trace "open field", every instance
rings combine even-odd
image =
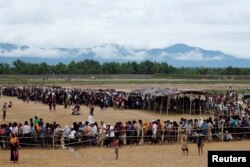
[[[76,116],[70,114],[71,109],[66,109],[61,105],[57,105],[57,110],[54,112],[50,112],[48,106],[44,104],[40,103],[31,102],[27,103],[20,100],[15,97],[5,97],[0,99],[0,104],[11,101],[13,102],[13,108],[7,111],[7,116],[5,122],[14,122],[14,121],[18,122],[29,121],[30,118],[34,118],[34,116],[38,116],[39,118],[43,118],[44,122],[51,122],[55,121],[64,127],[66,125],[71,126],[73,122],[86,121],[88,118],[89,113],[89,109],[85,106],[81,106],[82,115]],[[94,116],[95,121],[100,125],[100,121],[104,121],[106,123],[110,123],[114,125],[118,120],[123,122],[131,120],[137,120],[141,119],[144,121],[150,121],[155,120],[159,118],[163,121],[166,120],[174,120],[179,121],[180,117],[191,118],[199,118],[201,115],[194,115],[190,116],[189,114],[185,115],[171,115],[155,113],[151,111],[133,110],[114,110],[113,108],[109,108],[105,111],[101,111],[99,107],[95,107]],[[0,119],[0,124],[4,123],[2,119]],[[207,115],[202,117],[209,117]],[[2,116],[2,112],[0,115]]]
[[[167,75],[131,75],[123,74],[119,75],[117,74],[115,75],[56,75],[0,75],[0,85],[10,85],[8,84],[17,85],[30,85],[61,86],[71,88],[73,87],[78,88],[110,88],[118,90],[129,91],[133,89],[145,88],[156,87],[167,88],[188,89],[203,90],[220,93],[221,92],[226,93],[224,92],[230,89],[238,90],[239,92],[250,93],[250,76],[189,76]],[[65,80],[65,78],[70,77],[70,80]]]
[[[169,145],[160,145],[138,146],[129,146],[121,147],[119,151],[119,160],[115,160],[114,149],[110,148],[83,148],[73,151],[66,150],[60,149],[53,150],[43,149],[20,149],[20,160],[17,165],[9,161],[9,151],[0,151],[0,162],[1,166],[6,167],[16,166],[25,167],[32,167],[36,166],[43,167],[76,167],[80,166],[103,167],[105,166],[110,167],[155,167],[159,166],[178,167],[203,167],[207,166],[207,150],[250,150],[250,141],[240,141],[238,142],[216,143],[205,143],[204,154],[200,156],[198,156],[197,148],[196,144],[189,144],[189,155],[187,156],[182,154],[181,147],[179,144]]]
[[[211,76],[189,75],[160,75],[162,74],[149,75],[141,74],[143,75],[127,74],[118,74],[112,75],[104,74],[96,75],[98,74],[92,75],[74,75],[69,75],[0,75],[0,83],[9,84],[67,84],[81,84],[85,85],[92,84],[98,85],[103,84],[157,84],[190,84],[194,83],[201,84],[248,84],[250,83],[250,76]]]

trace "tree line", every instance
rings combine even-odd
[[[12,64],[4,63],[0,63],[0,74],[158,74],[156,73],[163,74],[170,74],[193,75],[250,75],[250,68],[243,68],[228,66],[230,67],[220,68],[198,67],[197,68],[183,67],[178,68],[170,65],[165,62],[153,62],[148,60],[140,62],[125,62],[121,63],[115,62],[107,62],[101,63],[97,61],[93,60],[76,61],[72,61],[68,64],[60,63],[54,65],[50,65],[45,62],[39,63],[34,63],[26,62],[19,60],[15,60]]]

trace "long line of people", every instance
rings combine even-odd
[[[112,106],[116,109],[150,109],[155,108],[159,109],[162,99],[159,97],[154,98],[153,96],[147,95],[143,95],[139,93],[134,93],[132,92],[128,93],[121,91],[117,91],[113,89],[90,89],[68,88],[63,88],[59,86],[48,87],[42,86],[23,86],[19,87],[15,86],[11,86],[1,86],[0,88],[3,95],[11,96],[15,96],[27,102],[32,101],[39,101],[49,105],[49,109],[52,111],[56,110],[56,104],[64,105],[64,108],[67,108],[74,104],[85,105],[93,104],[100,106],[101,110],[106,110],[106,108]],[[219,115],[240,115],[250,112],[250,99],[244,99],[243,101],[246,105],[245,109],[239,101],[237,91],[231,90],[224,94],[217,94],[205,96],[194,96],[192,102],[193,107],[195,111],[200,111],[199,106],[204,111],[209,111]],[[189,107],[190,99],[187,97],[177,96],[173,96],[169,101],[169,108],[172,112],[177,108],[181,108],[185,112],[189,111]]]
[[[201,119],[189,119],[181,118],[180,122],[178,123],[172,120],[168,120],[163,122],[159,119],[146,122],[139,120],[128,121],[124,123],[118,122],[113,126],[109,123],[105,124],[102,120],[99,127],[96,122],[91,122],[87,121],[83,122],[75,122],[70,126],[65,126],[64,128],[55,122],[51,123],[45,123],[42,118],[39,118],[35,116],[35,118],[23,123],[19,123],[15,122],[7,124],[2,124],[0,128],[0,146],[3,148],[9,148],[8,140],[12,133],[20,138],[20,145],[25,147],[38,146],[42,147],[49,146],[61,146],[62,142],[66,146],[79,145],[109,147],[111,146],[116,135],[118,137],[120,145],[158,144],[165,144],[163,143],[171,144],[179,141],[180,134],[183,130],[191,141],[196,142],[198,134],[203,136],[209,141],[219,140],[223,139],[227,141],[230,140],[235,140],[250,139],[250,116],[232,117],[219,117],[212,120],[211,116],[207,119],[199,118]]]
[[[25,102],[33,101],[37,102],[38,101],[49,105],[49,109],[55,111],[57,104],[64,105],[64,108],[68,108],[74,104],[86,105],[93,104],[100,106],[101,110],[106,110],[106,108],[112,106],[116,109],[124,109],[128,108],[141,109],[142,107],[142,97],[138,95],[136,96],[132,96],[128,93],[121,91],[117,91],[113,89],[88,89],[68,88],[64,88],[57,86],[52,87],[34,86],[23,86],[19,87],[15,86],[2,86],[1,88],[3,95],[10,96],[15,96],[21,99]]]

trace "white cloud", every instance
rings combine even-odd
[[[177,60],[182,60],[186,61],[184,60],[191,61],[208,61],[217,60],[221,60],[223,59],[223,55],[209,56],[204,55],[199,49],[197,49],[192,51],[181,53],[174,53],[162,52],[157,59],[158,61],[167,60],[165,59],[169,58]]]
[[[111,59],[115,59],[119,58],[119,55],[117,54],[117,50],[113,47],[110,45],[108,45],[104,47],[93,47],[92,50],[96,55],[95,58]]]
[[[207,57],[200,52],[195,51],[191,51],[191,52],[182,53],[173,55],[174,57],[174,59],[179,60],[184,60],[199,61],[205,61],[218,60],[222,60],[222,57],[219,56]]]
[[[32,48],[28,48],[24,50],[23,50],[19,48],[8,52],[6,51],[4,52],[0,50],[0,55],[4,57],[23,57],[28,56],[28,57],[32,56],[33,57],[52,58],[59,58],[65,56],[72,56],[65,52],[54,49],[48,49]]]
[[[84,48],[107,43],[115,43],[140,47],[150,48],[157,47],[165,47],[171,44],[178,43],[186,43],[190,45],[219,50],[241,57],[250,58],[250,49],[248,45],[250,43],[250,39],[241,34],[249,33],[250,25],[250,0],[244,0],[232,1],[226,0],[141,0],[135,0],[131,1],[123,0],[116,1],[112,0],[93,0],[89,1],[75,0],[6,0],[0,0],[0,42],[7,42],[20,44],[24,44],[40,48],[67,47],[80,48]]]
[[[108,59],[110,60],[115,59],[129,60],[129,61],[133,60],[136,61],[145,60],[147,56],[147,53],[144,51],[136,51],[132,48],[128,46],[117,46],[119,47],[123,47],[120,49],[123,49],[123,53],[115,46],[111,45],[113,44],[107,44],[109,45],[99,46],[93,47],[91,51],[95,53],[95,58]]]

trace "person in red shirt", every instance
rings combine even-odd
[[[118,158],[118,153],[119,143],[118,136],[116,136],[114,141],[114,145],[116,157],[116,161]]]

